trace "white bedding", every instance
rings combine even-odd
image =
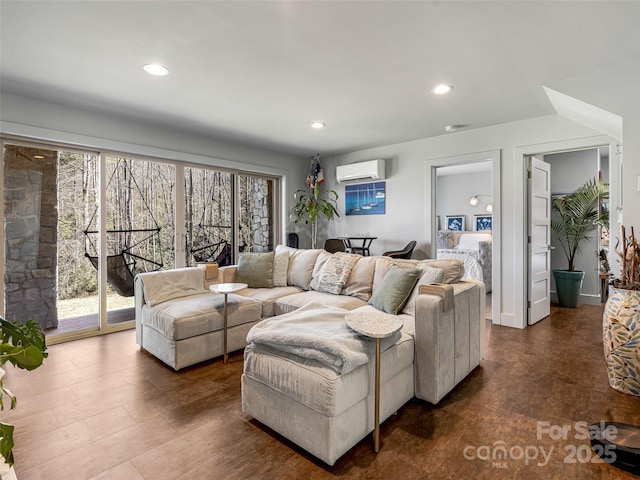
[[[484,281],[482,266],[480,264],[478,257],[479,254],[477,250],[445,249],[437,249],[437,259],[448,258],[462,260],[464,264],[465,272],[462,278],[464,279],[473,280]]]

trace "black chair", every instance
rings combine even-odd
[[[299,241],[299,237],[297,233],[289,233],[288,235],[287,242],[287,246],[298,249]]]
[[[345,247],[344,243],[341,239],[333,238],[325,240],[324,246],[324,250],[330,253],[341,252],[345,252]]]
[[[403,259],[410,259],[413,251],[417,243],[416,241],[411,241],[404,247],[400,250],[394,251],[390,251],[383,253],[383,256],[387,256],[392,258]]]

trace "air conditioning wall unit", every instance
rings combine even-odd
[[[336,171],[336,175],[337,181],[341,183],[344,182],[360,180],[378,180],[385,179],[385,159],[376,159],[373,160],[344,165],[337,166]]]

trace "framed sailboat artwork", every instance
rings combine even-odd
[[[386,198],[385,185],[385,181],[374,182],[361,184],[349,185],[345,185],[345,207],[346,215],[368,215],[385,214],[385,202]]]

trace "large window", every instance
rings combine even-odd
[[[234,264],[240,251],[270,251],[276,243],[276,205],[277,179],[231,171],[135,158],[123,155],[86,152],[26,145],[4,144],[3,194],[5,206],[4,215],[5,255],[3,280],[5,317],[18,320],[38,319],[46,330],[50,343],[95,333],[133,327],[134,311],[134,276],[139,273],[192,265],[201,262],[217,262],[221,265]],[[175,189],[177,178],[185,188]],[[186,220],[176,226],[176,218]]]
[[[187,246],[185,253],[185,264],[191,266],[197,263],[216,262],[221,266],[230,265],[233,261],[233,246],[234,242],[233,219],[233,182],[234,176],[230,173],[193,167],[185,168],[185,234]]]

